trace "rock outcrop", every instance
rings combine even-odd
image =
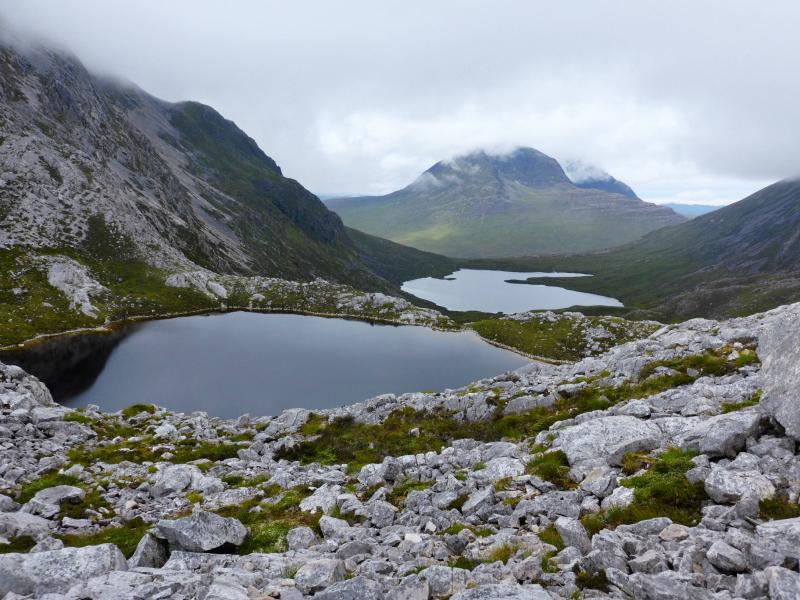
[[[725,322],[695,320],[662,328],[646,338],[619,345],[600,355],[563,365],[537,363],[451,391],[379,396],[357,404],[329,410],[292,409],[278,415],[222,420],[202,413],[176,414],[152,406],[110,415],[90,406],[79,412],[56,406],[39,381],[15,367],[0,366],[0,544],[12,551],[0,555],[0,593],[78,599],[161,597],[402,600],[590,597],[595,598],[695,598],[720,600],[797,597],[800,583],[800,455],[791,428],[791,390],[782,387],[779,372],[800,362],[792,325],[800,304]]]

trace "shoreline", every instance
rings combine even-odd
[[[243,306],[230,306],[223,308],[209,308],[151,315],[142,315],[129,317],[93,327],[84,327],[53,333],[40,334],[16,344],[0,346],[0,352],[5,353],[21,352],[53,340],[91,334],[108,334],[123,327],[142,322],[163,320],[191,316],[244,312],[270,314],[291,314],[359,321],[380,325],[425,327],[434,331],[451,332],[472,332],[481,340],[494,346],[514,353],[527,359],[554,364],[564,364],[569,361],[560,361],[537,356],[483,337],[469,327],[445,328],[430,324],[413,324],[391,319],[354,315],[346,313],[334,313],[293,309],[254,308]]]

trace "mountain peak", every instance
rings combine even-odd
[[[546,187],[562,184],[569,184],[570,181],[557,161],[551,157],[533,148],[527,147],[519,147],[509,152],[499,153],[481,149],[457,156],[449,160],[438,162],[425,172],[439,181],[462,182],[469,179],[489,177],[500,178],[519,183],[528,187]]]
[[[632,198],[638,198],[635,192],[626,184],[618,180],[605,171],[594,165],[589,164],[579,160],[572,159],[570,160],[565,160],[563,164],[565,172],[575,186],[587,189],[597,189],[626,196]]]

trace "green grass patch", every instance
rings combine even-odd
[[[128,461],[139,464],[146,462],[158,462],[162,460],[164,454],[170,446],[165,446],[151,436],[146,436],[136,441],[127,440],[119,443],[89,448],[85,447],[74,448],[67,451],[67,456],[72,463],[86,465],[102,462],[109,464],[116,464],[124,461]],[[178,443],[171,451],[174,455],[169,461],[175,464],[186,463],[203,459],[218,461],[237,457],[240,448],[237,444],[220,443],[196,440],[192,438],[188,438]]]
[[[761,399],[762,394],[762,390],[759,390],[750,397],[740,402],[722,404],[721,411],[724,414],[736,411],[753,406],[758,405]]]
[[[582,590],[590,589],[597,590],[607,593],[609,590],[609,583],[604,571],[599,571],[591,573],[583,570],[577,570],[575,584]]]
[[[614,508],[584,517],[582,521],[589,534],[593,535],[604,528],[614,528],[621,524],[629,524],[656,517],[668,517],[674,522],[689,526],[695,526],[702,517],[701,508],[703,503],[707,498],[702,482],[690,483],[685,476],[686,471],[695,466],[691,459],[697,452],[669,449],[655,460],[653,464],[646,473],[623,480],[621,484],[634,489],[634,502],[626,508]]]
[[[387,500],[399,508],[403,506],[407,495],[412,491],[424,490],[430,488],[432,482],[416,481],[407,480],[407,481],[393,487],[387,495]]]
[[[779,520],[800,517],[800,506],[796,503],[790,502],[786,497],[777,497],[762,499],[759,506],[760,510],[760,518],[767,520]]]
[[[0,544],[0,554],[17,553],[27,553],[35,546],[36,541],[33,537],[27,536],[11,537],[8,544]]]
[[[538,477],[565,489],[578,487],[569,477],[570,465],[564,452],[560,450],[557,451],[548,452],[537,455],[527,464],[527,473]]]
[[[56,486],[62,485],[79,486],[83,483],[77,477],[53,472],[46,474],[40,478],[29,483],[24,484],[17,497],[17,501],[23,504],[31,500],[36,493],[42,490]]]
[[[558,552],[565,548],[565,543],[553,524],[551,524],[540,531],[537,535],[542,542],[554,546]]]
[[[72,547],[81,547],[109,543],[117,545],[128,559],[134,552],[138,543],[151,526],[143,521],[139,516],[120,526],[107,527],[94,534],[63,534],[55,536],[64,542],[65,546]]]
[[[152,404],[146,404],[138,403],[140,404],[135,404],[123,409],[121,413],[123,417],[129,419],[141,413],[154,414],[157,408]]]

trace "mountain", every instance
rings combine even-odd
[[[167,271],[202,268],[221,273],[269,276],[305,280],[321,277],[366,288],[384,288],[388,284],[362,260],[364,252],[350,237],[338,216],[296,181],[285,177],[276,163],[249,136],[210,107],[196,102],[169,103],[156,98],[131,84],[91,74],[70,54],[13,40],[9,34],[0,32],[0,248],[30,248],[51,253],[63,250],[93,260],[105,261],[119,258],[123,247],[126,260]]]
[[[649,231],[684,220],[670,209],[643,202],[628,187],[613,179],[586,181],[576,186],[556,160],[532,148],[520,148],[510,153],[499,155],[479,151],[435,164],[408,186],[385,196],[330,199],[326,204],[340,215],[349,227],[424,250],[455,257],[497,257],[533,254],[583,251],[612,246],[633,240]]]
[[[618,180],[606,172],[594,166],[578,160],[568,160],[564,162],[564,169],[570,180],[577,186],[586,189],[596,189],[618,194],[634,199],[638,199],[636,193],[626,184]]]
[[[547,279],[550,284],[568,283],[570,288],[601,293],[619,298],[627,306],[647,309],[660,318],[673,319],[696,316],[713,317],[750,314],[800,299],[800,178],[777,182],[740,201],[683,223],[655,231],[632,243],[602,252],[511,260],[500,266],[522,270],[550,270],[587,272],[595,276],[568,280]]]
[[[666,203],[662,206],[666,206],[678,213],[689,218],[693,218],[720,209],[719,205],[684,204],[674,203]]]

